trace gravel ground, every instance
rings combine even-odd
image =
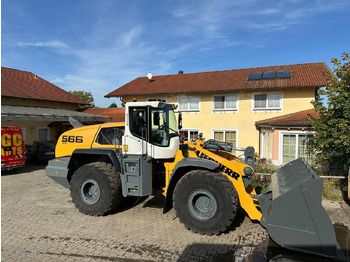
[[[241,261],[254,247],[267,239],[268,235],[266,231],[259,223],[253,222],[242,213],[228,232],[219,236],[206,236],[195,234],[186,229],[180,223],[173,210],[165,214],[162,213],[162,196],[153,196],[136,200],[125,201],[120,208],[112,214],[102,217],[92,217],[80,214],[71,201],[68,189],[64,188],[46,176],[44,166],[29,166],[17,171],[3,172],[1,179],[1,220],[2,224],[1,237],[2,261],[119,261],[123,262],[150,261],[234,261]],[[324,205],[334,223],[342,223],[350,229],[350,207],[344,202],[337,202],[325,201]]]

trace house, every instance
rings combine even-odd
[[[30,144],[34,141],[56,141],[60,134],[71,128],[68,122],[70,116],[80,121],[89,121],[94,124],[106,118],[99,115],[89,114],[76,111],[80,105],[84,105],[89,104],[84,101],[76,97],[36,75],[30,72],[3,67],[1,69],[1,125],[17,126],[22,128],[23,133],[26,144]]]
[[[261,157],[266,159],[276,165],[286,164],[292,160],[302,157],[311,164],[312,156],[308,151],[308,146],[310,138],[314,136],[314,134],[309,117],[318,118],[318,115],[314,109],[310,109],[286,115],[276,117],[264,120],[258,121],[255,124],[260,134],[260,139]]]
[[[183,128],[180,132],[187,138],[192,138],[203,132],[203,137],[207,139],[213,138],[221,141],[232,142],[235,147],[242,147],[253,146],[262,156],[266,150],[260,141],[261,137],[255,123],[259,121],[294,113],[312,108],[311,101],[315,99],[315,95],[318,89],[326,85],[326,78],[325,72],[331,72],[326,63],[309,63],[301,64],[217,71],[185,74],[181,71],[175,75],[169,75],[157,76],[150,79],[146,77],[139,77],[108,94],[104,97],[120,97],[125,102],[131,102],[134,98],[140,101],[165,101],[169,103],[178,104],[178,109],[183,113]],[[281,159],[277,157],[274,164],[282,164]]]

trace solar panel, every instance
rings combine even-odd
[[[262,72],[253,72],[255,73],[250,73],[248,79],[249,80],[260,80],[262,75]]]
[[[274,79],[276,74],[276,72],[274,71],[271,71],[267,72],[263,72],[262,77],[262,79]]]
[[[277,71],[277,78],[289,78],[291,77],[290,70],[287,70],[283,71]]]

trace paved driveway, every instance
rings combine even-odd
[[[43,166],[38,166],[34,170],[27,167],[22,170],[2,175],[1,182],[2,241],[2,261],[119,261],[123,262],[144,261],[211,261],[221,254],[230,254],[238,261],[248,253],[259,243],[263,242],[267,237],[267,233],[259,223],[254,223],[242,214],[230,231],[219,236],[202,236],[189,231],[180,223],[173,210],[166,214],[162,214],[162,196],[154,196],[137,200],[133,199],[124,202],[120,208],[114,213],[104,217],[92,217],[79,213],[72,203],[68,189],[64,188],[46,176]],[[340,219],[341,215],[336,209],[332,209],[335,218]]]

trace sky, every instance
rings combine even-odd
[[[1,0],[1,65],[7,67],[31,72],[67,91],[84,91],[92,93],[96,107],[107,107],[114,102],[120,105],[119,98],[104,98],[105,95],[138,77],[144,77],[149,73],[155,76],[160,75],[177,74],[179,70],[189,73],[280,65],[319,62],[326,62],[332,69],[331,59],[335,57],[340,58],[343,52],[350,52],[350,0],[344,0],[275,0],[218,0],[214,1],[170,0],[130,0],[126,1],[108,0]]]

